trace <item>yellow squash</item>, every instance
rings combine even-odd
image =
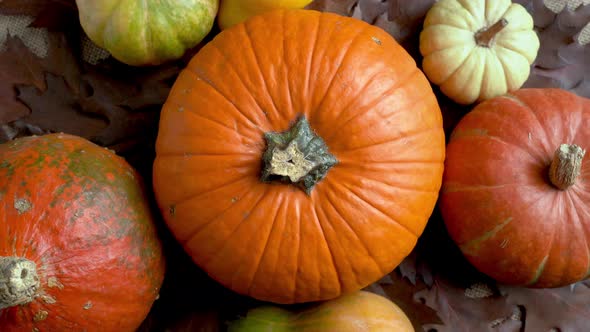
[[[220,8],[218,16],[218,25],[222,30],[241,22],[250,17],[275,9],[298,9],[303,8],[313,1],[311,0],[223,0],[220,4]]]

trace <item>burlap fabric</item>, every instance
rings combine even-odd
[[[29,27],[29,25],[34,19],[33,17],[23,16],[10,16],[0,15],[0,51],[5,47],[5,40],[8,35],[18,36],[31,51],[36,55],[43,58],[47,55],[48,41],[48,34],[46,29]],[[99,61],[108,57],[109,53],[105,50],[97,46],[84,36],[81,42],[83,55],[84,60],[94,65]]]

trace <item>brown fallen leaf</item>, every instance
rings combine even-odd
[[[422,327],[427,331],[446,332],[519,332],[522,326],[518,306],[506,302],[503,298],[493,295],[493,291],[482,284],[477,284],[471,288],[463,288],[445,279],[437,277],[432,287],[415,293],[415,298],[436,311],[444,324],[426,324]]]
[[[76,8],[75,0],[2,0],[0,3],[0,14],[9,15],[23,15],[37,17],[43,15],[43,11],[51,7],[59,6],[60,7],[70,7]]]
[[[582,96],[590,98],[590,1],[543,0],[528,0],[528,6],[534,9],[533,15],[535,24],[541,43],[540,49],[528,79],[523,86],[528,87],[552,87],[565,89]]]
[[[145,144],[149,146],[156,133],[160,109],[166,98],[171,85],[170,81],[178,75],[179,67],[173,66],[149,72],[139,72],[127,73],[125,78],[100,72],[98,68],[89,66],[88,71],[80,74],[80,86],[75,88],[68,85],[63,77],[46,73],[47,90],[43,91],[33,86],[18,86],[19,98],[31,111],[29,115],[19,119],[20,129],[39,128],[43,131],[54,132],[64,132],[80,136],[124,154],[128,151]],[[19,136],[30,134],[22,131]],[[24,122],[29,126],[21,126]]]
[[[532,289],[521,287],[500,286],[499,290],[505,297],[507,304],[526,308],[524,320],[524,332],[552,331],[569,332],[575,332],[588,331],[590,324],[590,289],[585,283],[581,282],[573,285],[554,289]]]
[[[394,37],[409,53],[415,57],[419,56],[417,36],[422,27],[423,20],[429,8],[434,4],[435,0],[415,0],[411,1],[399,0],[315,0],[305,8],[334,13],[341,15],[353,17],[364,21],[381,28]]]
[[[15,37],[8,36],[6,40],[6,45],[4,50],[0,54],[0,123],[5,123],[16,120],[28,114],[29,110],[26,106],[17,100],[17,96],[16,85],[31,85],[43,91],[46,87],[43,75],[43,67],[36,56],[27,48],[21,40]]]
[[[33,126],[43,129],[50,132],[63,132],[85,137],[93,137],[100,134],[109,124],[109,119],[104,116],[97,114],[90,114],[82,109],[78,102],[78,96],[72,93],[62,77],[47,73],[46,76],[47,90],[41,91],[37,88],[33,86],[21,86],[18,88],[20,100],[31,109],[30,114],[22,118],[21,121]]]
[[[415,284],[411,283],[408,279],[404,278],[398,270],[395,270],[378,281],[365,288],[365,290],[382,295],[390,299],[400,307],[409,318],[416,331],[421,331],[423,326],[442,323],[435,310],[430,308],[415,298],[415,293],[428,288],[421,280],[417,279]]]

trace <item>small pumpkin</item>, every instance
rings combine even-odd
[[[170,229],[196,263],[221,284],[239,293],[263,300],[285,303],[325,300],[363,288],[389,272],[409,254],[423,230],[436,202],[442,179],[445,145],[441,113],[430,84],[407,52],[386,32],[357,19],[309,10],[276,10],[253,17],[222,32],[200,50],[179,75],[161,112],[153,174],[154,188],[159,207]]]
[[[269,11],[277,9],[301,9],[313,1],[311,0],[220,0],[220,7],[217,20],[218,20],[218,24],[221,29],[226,29],[251,17]]]
[[[321,332],[352,332],[377,331],[414,332],[412,324],[404,312],[394,303],[385,297],[366,291],[358,291],[332,300],[320,303],[298,311],[268,305],[255,308],[248,311],[245,317],[230,323],[228,330],[230,332],[284,331]]]
[[[423,56],[423,70],[432,83],[439,85],[442,92],[457,103],[468,104],[485,100],[520,88],[530,74],[530,67],[537,55],[540,44],[538,37],[533,29],[533,20],[530,14],[519,4],[506,0],[440,0],[435,3],[427,13],[419,43],[420,51]]]
[[[536,287],[559,287],[587,278],[590,270],[590,253],[587,246],[590,240],[590,157],[584,151],[590,148],[590,100],[559,89],[522,89],[510,94],[494,98],[478,105],[458,123],[452,134],[448,147],[443,186],[440,201],[442,214],[450,235],[459,246],[465,256],[476,268],[503,283]]]
[[[219,0],[170,0],[148,1],[122,0],[76,0],[81,25],[88,36],[94,43],[110,52],[114,58],[126,64],[135,66],[156,65],[182,57],[188,49],[195,47],[203,40],[212,29],[219,5]]]
[[[2,331],[135,331],[145,318],[158,294],[164,276],[164,264],[161,245],[156,233],[151,213],[138,175],[124,160],[113,153],[82,138],[64,134],[51,134],[43,136],[22,138],[0,145],[0,325]]]

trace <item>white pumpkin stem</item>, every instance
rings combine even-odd
[[[484,28],[480,30],[474,35],[477,45],[486,47],[490,47],[493,40],[497,33],[499,33],[502,29],[508,25],[508,21],[504,18],[502,18],[490,27]]]
[[[574,144],[562,144],[555,152],[549,171],[549,178],[552,184],[559,189],[564,190],[574,184],[581,171],[582,161],[586,151],[579,146]]]
[[[34,262],[24,258],[16,257],[0,257],[0,310],[6,308],[26,304],[32,302],[37,295],[39,289],[40,283],[37,273],[36,266]]]

